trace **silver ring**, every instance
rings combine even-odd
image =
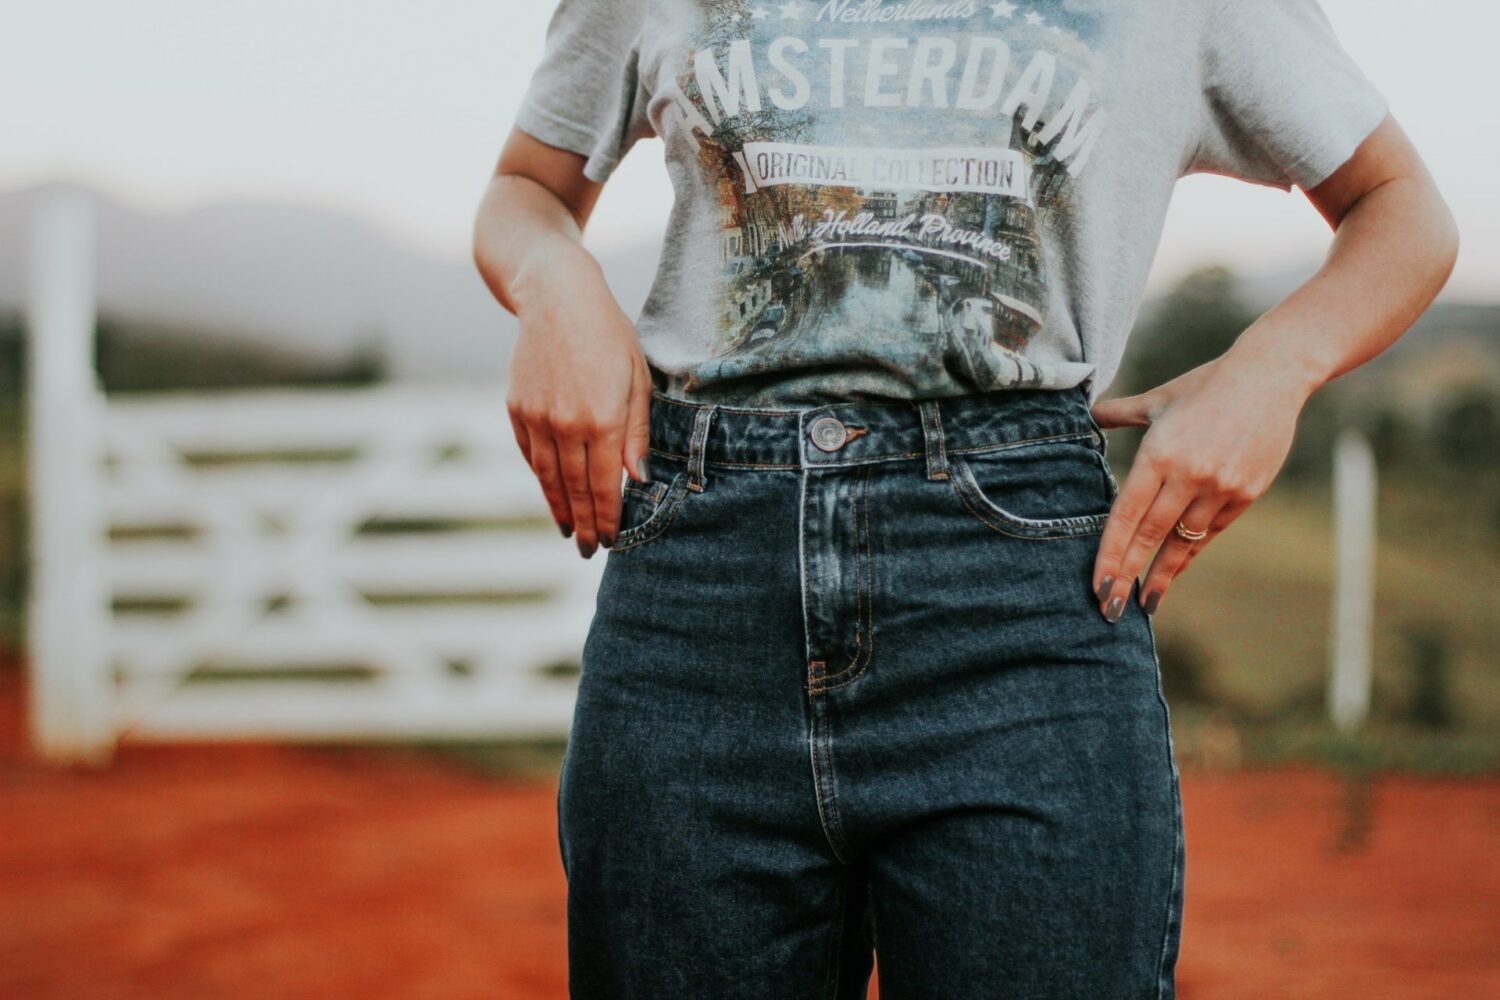
[[[1189,541],[1200,541],[1207,537],[1209,532],[1206,530],[1194,532],[1187,528],[1180,519],[1174,529],[1176,534],[1182,538]]]

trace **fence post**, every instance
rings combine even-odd
[[[1376,464],[1372,448],[1366,438],[1356,429],[1346,428],[1338,435],[1334,450],[1333,483],[1335,555],[1332,628],[1330,634],[1330,668],[1327,693],[1328,712],[1336,728],[1347,733],[1359,727],[1366,718],[1370,704],[1372,663],[1372,637],[1375,589],[1376,506]]]
[[[29,244],[28,345],[30,536],[31,549],[28,618],[32,742],[38,753],[55,762],[104,762],[111,752],[115,735],[108,655],[109,606],[102,570],[103,539],[99,503],[99,395],[93,357],[95,317],[93,205],[83,195],[65,191],[43,199],[33,218]]]

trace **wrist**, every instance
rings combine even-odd
[[[1272,342],[1272,338],[1251,336],[1256,329],[1252,325],[1223,355],[1216,366],[1259,393],[1266,393],[1287,401],[1300,408],[1317,389],[1327,382],[1329,376],[1326,368],[1313,358],[1300,351]]]
[[[544,246],[534,246],[513,272],[508,290],[519,318],[553,309],[558,302],[572,300],[598,286],[606,287],[602,270],[595,258],[579,244],[570,240],[555,240]]]

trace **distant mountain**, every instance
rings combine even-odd
[[[205,336],[262,344],[327,361],[378,349],[394,377],[416,379],[455,378],[482,380],[501,377],[517,327],[514,319],[491,296],[461,246],[449,260],[413,252],[362,221],[330,211],[273,204],[216,204],[173,213],[143,212],[86,189],[96,206],[98,292],[101,312],[133,322],[199,330]],[[54,182],[0,195],[0,312],[20,309],[24,300],[26,231],[34,207],[50,191],[79,188]],[[639,308],[652,276],[639,262],[656,258],[654,247],[611,255],[603,263],[626,308]]]
[[[118,203],[103,193],[86,190],[97,207],[100,310],[140,327],[152,323],[243,343],[258,343],[326,362],[379,352],[393,378],[490,380],[502,376],[517,326],[515,320],[496,303],[468,259],[468,246],[455,247],[451,259],[413,252],[362,220],[326,210],[269,203],[225,203],[171,213],[141,211]],[[1471,304],[1440,299],[1378,365],[1398,363],[1410,352],[1458,341],[1500,358],[1500,304]],[[74,185],[44,184],[0,195],[0,312],[20,308],[23,300],[25,232],[33,208],[47,192]],[[653,279],[658,247],[650,242],[603,252],[600,259],[609,282],[629,316],[637,314]],[[1242,290],[1256,310],[1268,309],[1314,271],[1311,265],[1243,277]],[[1143,304],[1142,316],[1149,315],[1153,300]]]

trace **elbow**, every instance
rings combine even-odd
[[[476,208],[471,228],[471,259],[481,275],[485,275],[487,259],[485,252],[487,221],[490,214],[489,209],[495,187],[495,180],[493,177],[487,184]]]
[[[496,213],[495,206],[501,175],[496,174],[487,181],[474,209],[474,222],[469,230],[469,253],[474,261],[474,267],[483,274],[489,259],[486,255],[487,235]]]
[[[1433,298],[1445,287],[1456,267],[1461,241],[1457,220],[1449,205],[1434,188],[1431,192],[1428,207],[1424,214],[1428,225],[1428,246],[1426,255],[1431,285],[1430,293]]]
[[[503,308],[513,313],[516,309],[501,275],[501,265],[495,252],[497,247],[495,231],[502,213],[499,203],[499,192],[501,177],[497,175],[489,181],[476,209],[471,229],[470,255],[474,267],[482,281]]]
[[[1441,222],[1439,264],[1442,284],[1446,284],[1456,265],[1461,243],[1459,228],[1456,217],[1446,202],[1440,200],[1442,208],[1440,215]]]

